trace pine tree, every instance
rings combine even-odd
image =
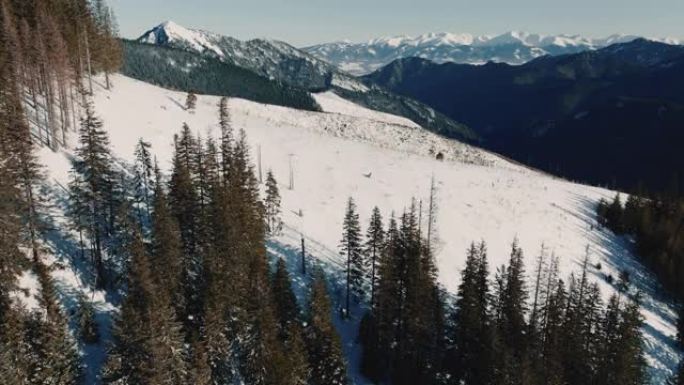
[[[497,354],[499,358],[498,372],[497,376],[504,381],[516,384],[522,384],[530,381],[529,359],[527,355],[528,342],[526,333],[529,329],[525,321],[527,294],[525,282],[522,251],[515,240],[512,246],[509,264],[504,273],[502,292],[499,288],[497,295],[499,299],[497,322],[497,339],[499,347]]]
[[[148,255],[139,233],[130,246],[131,264],[129,271],[128,291],[119,315],[116,320],[113,333],[114,345],[110,352],[108,361],[103,370],[103,382],[115,384],[126,383],[185,384],[187,371],[181,326],[175,319],[175,315],[169,299],[155,286]]]
[[[600,320],[601,301],[596,285],[590,283],[588,279],[589,255],[588,252],[584,260],[581,274],[579,278],[571,278],[565,315],[563,339],[562,343],[565,366],[566,381],[571,384],[582,384],[590,382],[594,378],[597,358],[597,338],[595,338]]]
[[[276,181],[271,170],[268,169],[266,183],[266,198],[264,203],[267,226],[269,233],[275,235],[279,234],[282,230],[282,221],[280,217],[281,208],[280,210],[281,199]]]
[[[322,272],[317,271],[313,282],[311,296],[309,303],[309,321],[306,331],[307,343],[309,351],[309,362],[311,366],[311,385],[342,385],[347,384],[346,369],[340,339],[332,323],[332,310],[326,287],[325,279]]]
[[[347,318],[350,314],[351,299],[352,295],[358,300],[362,299],[364,295],[364,287],[365,267],[360,236],[359,216],[356,212],[356,206],[353,199],[349,197],[343,223],[343,234],[340,246],[342,255],[346,256],[346,277],[347,282],[345,312]]]
[[[415,202],[412,202],[411,207],[402,217],[399,239],[399,260],[403,260],[403,268],[399,268],[403,288],[400,292],[399,331],[398,345],[394,372],[392,374],[393,382],[397,384],[430,383],[435,380],[436,363],[441,361],[441,350],[443,342],[443,306],[436,282],[436,269],[432,255],[421,237]]]
[[[157,285],[171,301],[179,315],[185,314],[185,294],[182,284],[184,261],[180,230],[176,219],[172,214],[166,194],[161,183],[156,183],[155,188],[153,202],[152,231],[152,260],[155,267],[154,278]]]
[[[402,259],[398,258],[399,242],[399,229],[393,213],[389,221],[388,230],[378,258],[377,283],[377,289],[375,303],[375,307],[362,318],[359,333],[359,340],[363,348],[361,367],[362,373],[371,380],[378,382],[387,379],[390,366],[397,343],[397,322],[400,312],[401,303],[400,299],[403,265]]]
[[[488,384],[492,374],[492,321],[489,312],[489,300],[488,269],[486,245],[482,242],[478,245],[472,244],[467,253],[466,265],[461,274],[461,284],[459,285],[453,324],[456,326],[452,336],[454,344],[449,372],[456,382],[461,381],[470,384]]]
[[[76,384],[79,378],[81,369],[75,342],[68,330],[67,320],[63,313],[57,298],[57,292],[49,272],[49,268],[39,262],[35,267],[41,287],[38,301],[44,314],[34,314],[29,321],[29,334],[32,347],[36,355],[31,372],[31,376],[29,380],[31,384],[70,385]]]
[[[201,215],[198,189],[196,160],[199,149],[198,144],[192,135],[188,124],[183,124],[182,133],[174,137],[175,151],[173,161],[173,168],[169,188],[169,206],[179,228],[183,254],[181,273],[182,273],[182,286],[185,299],[182,303],[193,306],[187,309],[183,317],[187,319],[188,317],[197,318],[202,305],[201,301],[202,269],[204,264],[201,243],[200,223]]]
[[[81,119],[81,126],[79,134],[80,146],[76,149],[72,169],[72,178],[69,186],[73,203],[70,209],[70,214],[77,228],[83,230],[88,233],[93,243],[92,250],[93,263],[96,271],[96,283],[98,287],[104,287],[105,283],[104,248],[111,222],[111,205],[113,185],[116,181],[111,165],[112,161],[109,146],[109,141],[101,120],[95,116],[92,105],[87,101],[84,106],[86,114]]]
[[[224,182],[227,183],[231,180],[232,169],[234,137],[233,130],[231,123],[230,113],[228,107],[228,98],[224,97],[220,100],[219,107],[219,122],[221,133],[221,141],[220,145],[221,159],[221,168]]]
[[[310,383],[311,379],[311,371],[306,344],[304,340],[302,328],[297,325],[291,325],[288,333],[288,337],[284,344],[284,348],[288,361],[286,365],[288,376],[283,384],[300,385],[306,385]]]
[[[299,324],[299,308],[293,291],[291,285],[291,280],[283,259],[279,259],[276,264],[276,270],[273,276],[272,283],[276,313],[278,320],[280,334],[283,339],[287,338],[288,332],[292,327]]]
[[[100,338],[100,336],[97,323],[95,319],[95,310],[91,301],[82,293],[78,298],[78,304],[76,316],[79,334],[81,341],[85,344],[94,344],[98,342]]]
[[[11,122],[17,122],[17,116],[21,111],[16,107],[20,106],[16,89],[16,58],[11,55],[16,43],[6,31],[10,24],[11,15],[7,5],[3,0],[2,5],[2,33],[0,33],[0,95],[0,218],[0,294],[0,299],[7,302],[10,290],[12,290],[16,275],[25,259],[19,248],[22,238],[22,219],[18,208],[22,206],[22,199],[20,179],[20,169],[16,166],[21,163],[15,147],[25,138],[17,132],[18,127]],[[0,303],[0,319],[3,311],[10,303]]]
[[[365,253],[367,259],[370,263],[371,299],[371,306],[374,308],[375,304],[376,278],[378,270],[380,255],[385,242],[385,235],[383,227],[382,218],[379,208],[376,206],[373,210],[371,217],[369,226],[366,234]]]
[[[0,315],[0,376],[7,385],[25,385],[31,377],[30,369],[36,366],[34,362],[37,358],[27,340],[26,335],[26,315],[22,312],[12,306],[2,308]],[[0,298],[4,305],[8,303],[9,298]]]
[[[565,310],[567,306],[567,294],[562,280],[558,280],[550,286],[551,290],[544,307],[544,312],[543,335],[544,341],[542,351],[542,371],[540,375],[540,382],[551,385],[558,385],[565,384],[564,338],[566,332],[565,327]]]
[[[138,215],[141,228],[149,224],[151,216],[151,195],[155,188],[152,184],[154,171],[152,161],[152,156],[150,152],[151,144],[140,138],[136,146],[135,153],[134,183],[135,193],[135,202],[137,206]]]

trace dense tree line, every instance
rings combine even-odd
[[[167,88],[187,92],[192,91],[203,94],[237,97],[259,102],[313,111],[320,111],[320,107],[312,96],[305,90],[287,85],[272,79],[269,79],[247,69],[199,54],[174,48],[157,46],[133,41],[124,40],[122,44],[125,55],[122,70],[122,74]]]
[[[38,140],[54,148],[57,142],[63,142],[74,112],[69,106],[72,102],[73,83],[78,77],[74,62],[86,55],[77,55],[75,47],[87,39],[106,39],[95,11],[103,9],[103,3],[90,4],[83,1],[0,1],[0,179],[0,283],[0,378],[7,384],[75,384],[81,380],[82,364],[78,354],[77,341],[68,328],[68,318],[61,306],[51,274],[52,267],[43,262],[41,242],[44,209],[37,191],[42,182],[41,172],[34,154]],[[16,289],[16,278],[18,273],[30,268],[37,279],[39,292],[37,300],[40,311],[29,312],[16,304],[12,294]],[[108,70],[113,68],[101,64],[110,51],[105,50],[88,56],[92,66],[101,65],[94,70]],[[40,111],[42,116],[29,116],[27,110]],[[39,132],[32,132],[30,120]]]
[[[684,239],[682,231],[684,224],[684,200],[676,193],[670,193],[647,199],[640,194],[631,194],[624,200],[618,193],[611,202],[602,199],[599,203],[597,209],[600,223],[618,234],[627,234],[634,237],[636,244],[636,250],[646,264],[653,269],[665,286],[669,288],[680,298],[684,298],[684,284],[680,278],[684,273]]]
[[[126,294],[114,327],[114,340],[102,376],[104,383],[121,384],[218,384],[242,381],[252,384],[271,384],[346,383],[346,368],[339,339],[332,325],[332,311],[323,277],[319,274],[314,282],[306,311],[301,310],[292,290],[289,274],[281,260],[272,274],[264,245],[269,230],[266,206],[271,205],[270,215],[278,216],[277,184],[271,174],[268,199],[263,202],[251,162],[245,132],[234,135],[225,99],[218,105],[221,134],[218,141],[196,137],[186,123],[174,138],[173,167],[168,181],[154,165],[153,177],[140,178],[150,166],[151,149],[141,141],[137,149],[136,179],[144,186],[135,191],[150,191],[150,215],[147,219],[147,195],[125,193],[125,177],[107,177],[111,171],[101,167],[80,165],[106,158],[107,151],[96,152],[103,156],[87,158],[85,148],[107,148],[106,136],[82,135],[74,170],[74,181],[81,181],[84,175],[103,177],[116,185],[101,189],[104,203],[92,203],[108,209],[88,210],[104,217],[91,223],[102,223],[103,245],[123,245],[124,251],[111,249],[101,254],[117,258],[101,269],[97,258],[93,259],[95,271],[106,271],[98,281],[111,286],[111,276],[121,275]],[[87,188],[72,189],[75,202],[92,202],[94,194]],[[107,233],[109,211],[113,211],[112,224],[116,231]],[[93,245],[89,254],[98,255],[97,246]],[[94,119],[83,119],[84,128]],[[98,237],[90,234],[94,245]],[[98,227],[89,223],[89,230]]]
[[[631,194],[624,200],[618,193],[612,201],[601,200],[596,208],[600,224],[606,226],[617,234],[624,234],[632,236],[635,242],[636,252],[647,266],[653,270],[661,282],[674,296],[680,303],[684,298],[684,284],[681,279],[684,273],[684,202],[677,188],[673,188],[668,192],[649,197],[643,193]],[[678,326],[680,343],[684,338],[684,317],[680,314],[680,320]],[[675,181],[674,186],[679,185]]]
[[[103,0],[5,0],[1,3],[3,20],[2,34],[11,57],[15,80],[22,92],[19,96],[27,105],[27,118],[34,122],[34,135],[45,144],[55,149],[65,144],[67,132],[77,127],[79,102],[83,92],[93,93],[93,76],[97,73],[105,73],[105,86],[110,87],[109,74],[119,69],[121,62],[121,47],[116,39],[117,27],[113,13]]]
[[[426,234],[421,232],[420,217],[414,204],[397,220],[392,216],[384,229],[379,209],[373,211],[367,233],[365,250],[352,245],[361,244],[360,229],[354,203],[350,200],[345,216],[342,252],[347,258],[347,291],[352,298],[364,300],[368,295],[358,289],[370,286],[373,298],[361,322],[359,340],[363,347],[362,372],[375,383],[415,384],[642,384],[646,380],[641,333],[640,294],[631,290],[627,281],[620,282],[620,290],[604,305],[597,285],[588,279],[589,255],[585,259],[582,270],[566,282],[558,276],[558,260],[542,248],[533,271],[528,278],[523,261],[523,251],[515,241],[512,245],[508,264],[496,268],[492,279],[485,243],[473,244],[467,251],[466,263],[455,298],[452,302],[436,283],[436,270]]]
[[[322,273],[317,271],[307,306],[302,310],[294,299],[288,273],[280,262],[272,275],[265,250],[265,233],[278,231],[280,200],[275,179],[269,175],[268,201],[264,204],[248,155],[249,150],[244,132],[233,135],[225,98],[220,105],[221,140],[195,138],[187,124],[176,137],[172,172],[168,180],[155,165],[151,146],[142,140],[137,145],[133,170],[121,168],[112,156],[106,131],[89,100],[94,73],[104,72],[106,87],[119,59],[113,16],[102,1],[61,0],[47,1],[1,1],[0,98],[0,234],[0,376],[5,384],[81,384],[84,364],[78,346],[101,342],[93,304],[87,297],[79,294],[77,311],[68,315],[59,302],[50,267],[42,259],[41,207],[36,192],[42,180],[33,152],[39,141],[54,148],[65,141],[66,131],[78,129],[78,145],[74,153],[68,214],[81,246],[80,256],[93,273],[93,286],[124,295],[114,325],[107,361],[100,376],[105,384],[217,384],[243,381],[253,384],[346,384],[346,365],[342,356],[341,342],[332,324],[332,309]],[[30,267],[39,281],[38,311],[27,311],[15,303],[16,276]],[[45,124],[36,121],[31,112],[46,113]],[[32,133],[29,119],[41,130]]]

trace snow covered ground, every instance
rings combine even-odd
[[[629,251],[629,242],[595,226],[594,206],[601,197],[611,199],[615,192],[567,182],[516,165],[488,152],[434,135],[405,119],[365,109],[326,93],[315,96],[326,112],[314,113],[232,99],[229,107],[234,128],[246,130],[255,163],[260,148],[263,173],[272,168],[281,190],[283,218],[286,224],[285,233],[268,243],[271,254],[286,257],[294,271],[299,256],[300,234],[305,235],[309,252],[333,273],[342,271],[341,258],[338,253],[345,203],[350,196],[356,200],[364,229],[374,205],[379,206],[386,218],[392,211],[400,215],[413,198],[427,202],[431,178],[436,180],[438,213],[436,254],[440,281],[450,292],[456,289],[468,246],[472,241],[486,240],[492,269],[508,261],[511,242],[517,237],[526,254],[527,271],[531,271],[542,244],[559,257],[562,277],[578,270],[588,245],[592,263],[601,263],[601,271],[593,268],[591,273],[607,299],[614,289],[603,279],[608,273],[616,277],[623,268],[628,270],[636,287],[645,293],[644,314],[647,357],[654,383],[662,383],[679,361],[680,351],[675,347],[676,315],[673,305],[664,299],[662,288]],[[164,170],[170,169],[173,134],[179,132],[183,121],[204,137],[217,134],[219,97],[200,96],[195,113],[184,110],[185,94],[166,90],[121,76],[114,76],[112,92],[98,87],[95,97],[96,111],[104,120],[115,155],[123,160],[132,160],[135,144],[140,137],[152,143],[152,149]],[[40,157],[47,169],[54,196],[59,198],[68,182],[70,148],[57,153],[42,148]],[[55,256],[64,263],[66,269],[54,273],[65,293],[81,290],[89,293],[73,255],[64,250]],[[354,344],[354,325],[337,322],[345,339],[345,348],[353,362],[359,350]],[[104,293],[95,293],[101,322],[106,326],[113,310]],[[293,169],[294,189],[288,189],[290,163]],[[358,379],[355,363],[351,363],[351,376]],[[298,277],[295,284],[304,285],[307,278]],[[64,241],[56,240],[55,249],[63,248]],[[444,154],[444,161],[435,160],[437,152]],[[70,140],[72,147],[77,135],[72,133]],[[333,292],[341,296],[333,281]]]

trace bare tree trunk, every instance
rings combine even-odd
[[[70,96],[71,110],[71,114],[73,122],[74,131],[77,131],[78,124],[77,123],[77,113],[76,104],[74,103],[74,99],[73,86],[69,88]],[[79,79],[75,81],[79,82]]]
[[[93,95],[92,71],[91,60],[89,42],[87,32],[85,35],[84,33],[85,39],[86,61],[88,74],[89,86],[89,91],[90,95]]]

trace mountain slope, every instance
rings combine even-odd
[[[343,291],[338,279],[344,266],[337,250],[347,196],[355,196],[364,228],[373,206],[378,205],[387,217],[391,211],[402,212],[413,197],[427,201],[432,175],[438,187],[437,204],[438,208],[436,254],[440,282],[453,294],[459,282],[459,272],[464,266],[466,247],[473,241],[483,239],[488,242],[491,267],[507,262],[510,244],[516,236],[526,252],[525,262],[530,270],[542,243],[560,257],[561,273],[564,277],[577,270],[588,244],[593,265],[601,264],[601,268],[591,268],[591,279],[598,282],[605,297],[617,289],[604,278],[624,270],[631,272],[633,285],[644,293],[645,336],[647,357],[654,385],[662,382],[678,362],[679,350],[675,346],[675,307],[659,296],[662,288],[629,251],[629,242],[597,227],[593,207],[599,199],[612,197],[614,192],[559,180],[511,163],[497,156],[467,145],[439,137],[401,119],[356,106],[329,92],[315,96],[325,112],[312,112],[256,103],[241,99],[230,99],[229,108],[235,129],[245,129],[255,162],[260,152],[263,170],[272,169],[280,184],[285,232],[269,241],[269,255],[286,257],[295,279],[295,288],[300,293],[305,292],[308,278],[301,275],[295,267],[299,256],[300,234],[304,236],[312,263],[322,264],[332,275],[333,300],[341,304]],[[180,107],[186,94],[167,90],[118,75],[113,77],[114,87],[112,92],[97,88],[95,106],[109,134],[113,151],[123,168],[131,164],[135,145],[139,137],[149,141],[162,169],[169,171],[172,152],[172,137],[185,121],[204,137],[217,134],[217,97],[200,96],[194,114]],[[47,171],[52,196],[57,202],[64,194],[59,185],[66,186],[75,137],[72,133],[69,146],[57,153],[45,148],[41,150],[40,158]],[[357,310],[351,322],[336,320],[350,364],[350,374],[355,384],[366,384],[358,374],[357,320],[361,313]],[[77,290],[87,291],[89,286],[69,284],[71,277],[57,277],[67,299]],[[68,271],[79,271],[66,249],[54,253]],[[114,313],[106,298],[98,298],[99,317],[108,318]],[[290,161],[293,167],[294,189],[287,189]],[[445,154],[445,161],[434,160],[436,150]],[[66,233],[62,236],[75,242],[75,235]],[[55,247],[68,246],[69,242],[59,242]]]
[[[399,60],[366,77],[370,81],[375,82],[395,92],[418,99],[445,114],[472,127],[484,140],[484,146],[534,166],[572,178],[598,183],[615,183],[622,188],[633,188],[640,181],[657,190],[667,185],[674,172],[684,170],[684,165],[678,144],[684,140],[684,91],[684,47],[635,39],[632,43],[618,44],[599,50],[570,55],[540,58],[520,66],[492,63],[482,66],[459,65],[451,63],[439,64],[416,58]]]
[[[124,54],[125,60],[121,71],[128,76],[165,87],[180,90],[208,94],[239,97],[259,102],[279,105],[308,110],[318,110],[319,108],[312,96],[302,89],[286,85],[262,76],[241,67],[212,58],[199,55],[182,50],[164,47],[153,46],[130,41],[123,41]]]
[[[336,65],[342,69],[356,75],[368,74],[397,59],[418,57],[439,63],[451,62],[465,64],[481,64],[491,61],[512,64],[521,64],[545,55],[561,55],[602,48],[612,44],[633,41],[638,36],[622,35],[612,35],[605,38],[593,39],[575,35],[542,35],[513,31],[496,36],[474,36],[469,34],[431,33],[414,37],[403,36],[372,39],[364,43],[338,42],[321,44],[302,48],[307,52],[314,56]],[[678,39],[660,39],[669,43],[679,44]]]
[[[318,92],[330,90],[345,98],[373,109],[405,117],[428,129],[449,137],[476,142],[479,137],[467,127],[452,120],[417,101],[390,93],[378,86],[369,85],[329,64],[283,42],[260,39],[244,41],[204,31],[187,29],[172,22],[165,22],[145,33],[137,41],[141,43],[164,47],[170,47],[194,53],[251,71],[265,78],[272,79],[290,86],[313,92]]]

